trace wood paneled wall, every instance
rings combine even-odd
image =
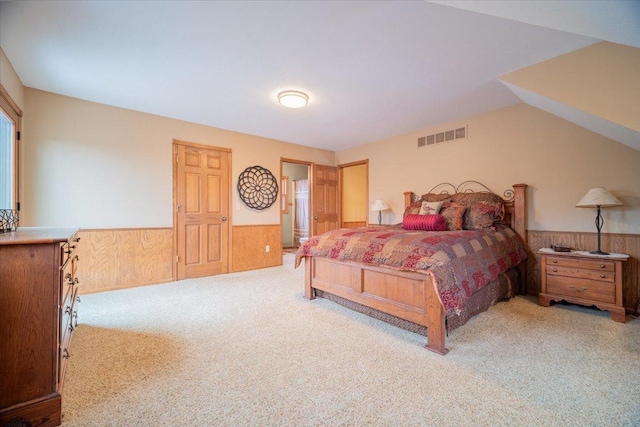
[[[597,249],[597,233],[536,231],[528,230],[528,246],[532,253],[529,258],[528,265],[528,293],[538,294],[540,290],[540,258],[537,252],[540,248],[556,245],[568,246],[575,250],[582,250],[589,251]],[[623,302],[628,311],[635,312],[636,306],[640,297],[639,262],[640,258],[640,235],[632,234],[602,234],[601,245],[603,251],[628,254],[630,258],[624,263]]]
[[[232,226],[231,267],[230,271],[235,272],[250,270],[281,265],[283,253],[282,248],[282,231],[280,225],[243,225],[243,226]],[[268,244],[270,247],[270,252],[266,252],[265,248]]]
[[[78,254],[80,258],[78,277],[80,284],[79,292],[86,293],[138,286],[166,282],[173,280],[173,233],[171,228],[147,228],[143,229],[119,229],[81,230],[79,234],[81,240]]]
[[[354,228],[365,227],[367,226],[367,222],[365,221],[361,221],[353,222],[355,221],[346,222],[346,221],[342,223],[342,227],[345,228]]]

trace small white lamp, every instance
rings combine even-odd
[[[616,197],[603,187],[591,188],[576,205],[576,207],[587,208],[597,207],[597,213],[595,221],[597,231],[597,237],[598,247],[596,251],[591,251],[590,254],[604,255],[608,255],[608,253],[601,250],[601,229],[604,222],[600,212],[601,207],[610,207],[621,206],[623,205]]]
[[[379,199],[377,199],[371,206],[371,211],[378,211],[378,222],[380,226],[381,224],[382,216],[382,211],[390,209],[390,208],[383,200]]]

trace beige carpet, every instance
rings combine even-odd
[[[325,299],[310,301],[303,299],[303,268],[293,270],[293,255],[286,255],[283,267],[82,296],[79,324],[72,346],[63,396],[63,426],[358,426],[371,425],[502,426],[640,426],[640,320],[629,318],[626,324],[616,323],[599,310],[564,305],[542,308],[533,299],[520,297],[498,304],[449,335],[449,355],[442,357],[423,349],[425,338],[346,309]]]

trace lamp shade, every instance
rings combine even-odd
[[[371,206],[371,211],[381,211],[386,210],[391,208],[383,201],[384,200],[378,199],[374,201],[374,202]]]
[[[589,190],[576,205],[576,207],[588,208],[603,207],[609,207],[622,206],[623,204],[612,194],[604,187],[597,187]]]

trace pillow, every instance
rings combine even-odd
[[[420,215],[424,215],[439,214],[439,212],[441,208],[443,203],[442,201],[436,202],[432,202],[422,201],[421,208],[419,212],[417,213]]]
[[[496,194],[488,192],[477,192],[475,193],[458,193],[452,196],[452,202],[461,204],[469,208],[473,205],[480,202],[489,204],[495,206],[496,212],[494,221],[499,221],[503,219],[505,211],[504,208],[504,199]]]
[[[467,230],[471,230],[492,229],[494,223],[502,219],[504,212],[501,206],[489,202],[479,201],[481,202],[472,203],[467,209],[464,218],[463,228]]]
[[[418,215],[420,214],[407,214],[403,220],[403,228],[407,230],[441,231],[447,231],[447,223],[445,219],[442,215],[436,214]]]
[[[419,200],[410,204],[405,210],[403,217],[410,214],[419,214],[423,201],[430,202],[450,201],[451,195],[444,193],[428,193],[421,196]]]
[[[446,201],[450,201],[452,196],[450,194],[446,193],[426,193],[421,196],[421,201],[433,202]]]
[[[422,201],[418,201],[411,204],[412,205],[407,206],[403,215],[403,218],[409,215],[413,214],[417,215],[419,212],[421,208]]]
[[[453,231],[454,230],[463,230],[463,222],[464,214],[466,210],[466,206],[460,204],[449,202],[445,202],[442,207],[441,214],[444,217],[447,224],[447,230]]]

